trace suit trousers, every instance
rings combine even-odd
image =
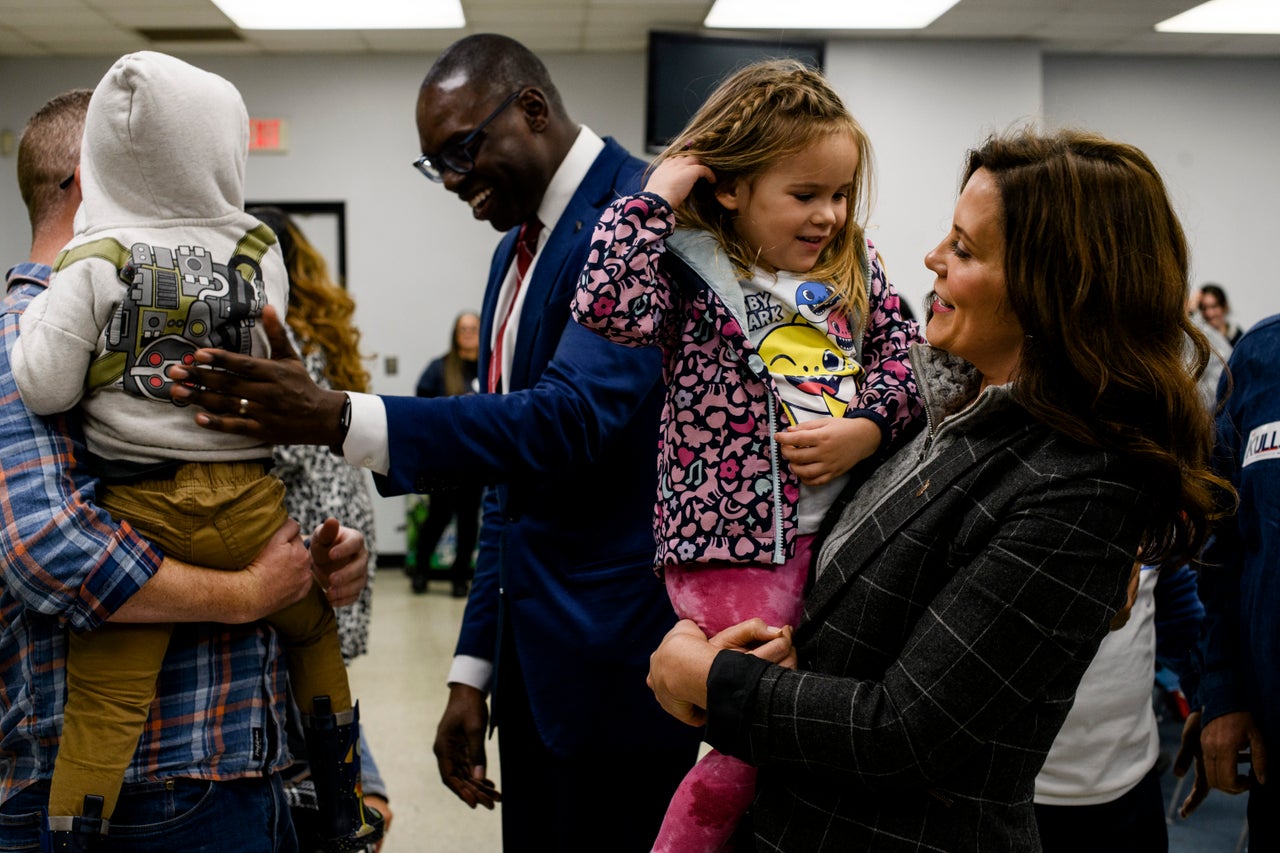
[[[1249,836],[1248,850],[1253,851],[1264,851],[1280,849],[1280,811],[1280,799],[1277,795],[1280,790],[1280,785],[1260,784],[1254,780],[1248,794],[1247,813]]]
[[[601,853],[649,853],[671,797],[696,758],[697,743],[667,750],[620,748],[614,744],[567,757],[556,755],[546,747],[535,727],[517,654],[508,639],[503,646],[498,689],[501,713],[497,728],[501,766],[503,845],[504,853]],[[582,685],[583,715],[601,712],[591,707],[591,685]],[[512,633],[508,624],[502,633],[509,638]]]

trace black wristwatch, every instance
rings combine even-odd
[[[352,413],[352,404],[350,395],[344,393],[344,399],[339,420],[339,430],[340,436],[337,442],[329,447],[331,452],[340,456],[344,455],[343,451],[343,447],[350,428]]]

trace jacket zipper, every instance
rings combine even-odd
[[[785,561],[785,553],[784,540],[781,529],[782,519],[782,499],[781,490],[779,452],[777,443],[773,438],[777,430],[777,406],[771,394],[767,404],[768,413],[771,472],[773,484],[773,498],[775,541],[773,561],[775,565],[783,565]],[[765,386],[768,392],[769,385],[766,381]]]

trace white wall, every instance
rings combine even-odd
[[[1246,327],[1280,310],[1280,290],[1267,277],[1280,237],[1280,109],[1280,59],[1211,59],[1046,57],[1045,64],[1045,111],[1061,124],[1080,124],[1141,147],[1160,169],[1176,205],[1192,249],[1192,284],[1215,281],[1223,285],[1230,298],[1234,320]]]
[[[993,130],[1046,113],[1056,123],[1083,124],[1146,148],[1165,173],[1191,239],[1197,280],[1216,279],[1228,288],[1238,320],[1249,323],[1280,309],[1280,297],[1265,276],[1263,257],[1280,234],[1280,146],[1280,60],[1045,57],[1031,44],[863,41],[840,40],[828,44],[828,73],[872,138],[877,160],[877,203],[871,215],[871,236],[887,258],[891,277],[915,308],[932,284],[921,258],[948,229],[963,154]],[[348,276],[367,353],[378,356],[371,370],[378,393],[410,393],[421,366],[443,350],[456,312],[479,307],[488,261],[498,235],[486,225],[473,222],[461,202],[410,169],[418,150],[413,111],[417,88],[432,56],[259,58],[191,56],[189,60],[227,77],[242,90],[252,116],[288,118],[292,145],[288,155],[250,158],[248,197],[277,200],[344,200],[348,210]],[[645,58],[638,54],[545,57],[574,117],[637,151],[642,150]],[[0,130],[20,131],[25,119],[49,97],[70,87],[94,85],[112,60],[0,59]],[[28,234],[14,175],[14,157],[0,158],[0,265],[26,257]],[[379,550],[403,551],[402,500],[379,501]],[[399,359],[399,375],[387,376],[382,367],[389,355]]]
[[[884,257],[891,280],[920,317],[923,298],[932,288],[933,276],[923,265],[923,255],[938,243],[950,227],[964,153],[994,130],[1037,115],[1041,105],[1041,54],[1031,46],[1019,44],[973,43],[873,42],[830,42],[827,54],[827,74],[869,136],[874,147],[876,200],[869,222],[870,237]]]

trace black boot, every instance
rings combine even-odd
[[[82,816],[48,816],[46,826],[42,829],[40,840],[42,853],[93,853],[103,849],[109,822],[102,818],[104,798],[96,795],[85,795]]]
[[[319,833],[323,850],[328,853],[363,850],[381,838],[383,830],[382,814],[363,805],[359,743],[358,705],[350,711],[334,715],[328,695],[313,698],[313,715],[303,715],[303,726],[309,761],[319,807]]]

